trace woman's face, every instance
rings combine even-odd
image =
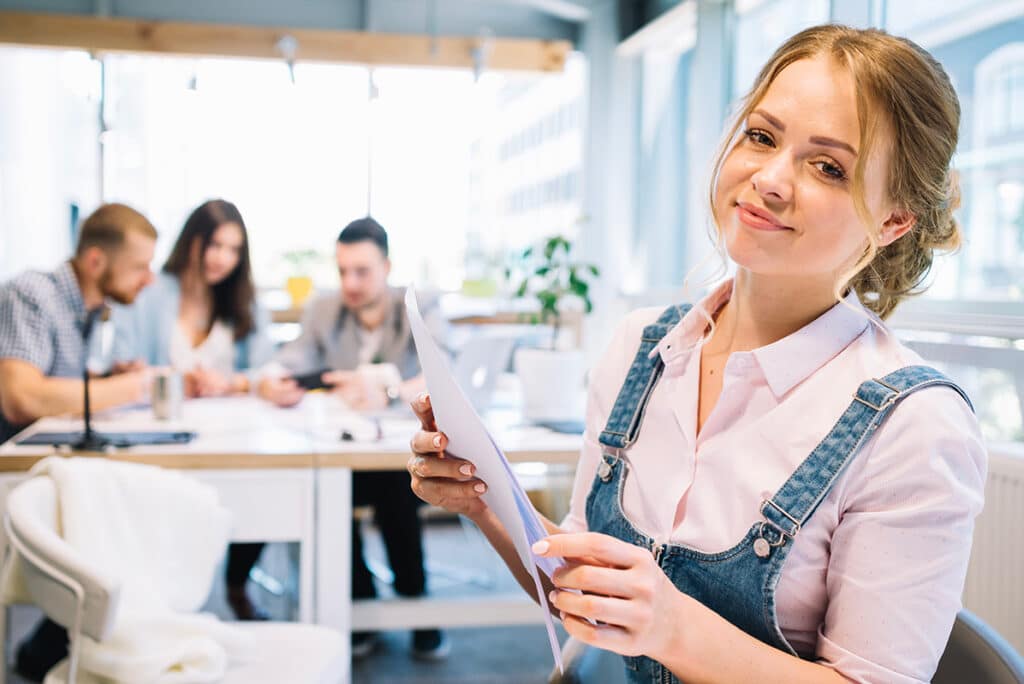
[[[213,286],[218,284],[230,276],[239,263],[244,243],[244,236],[242,228],[237,223],[229,222],[218,226],[204,252],[202,265],[204,278],[208,285]]]
[[[856,262],[867,244],[866,230],[853,202],[852,176],[861,144],[853,78],[826,56],[793,62],[779,74],[743,125],[744,133],[728,154],[720,172],[715,194],[715,207],[726,248],[738,267],[759,275],[813,278],[815,283],[834,285],[843,272]],[[893,241],[883,229],[889,210],[886,189],[890,136],[885,130],[878,131],[865,170],[865,201],[872,216],[877,218],[881,244]]]

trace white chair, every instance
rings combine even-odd
[[[18,486],[9,493],[4,524],[9,542],[20,555],[25,586],[32,601],[51,619],[67,628],[69,635],[69,657],[48,674],[45,684],[64,682],[84,684],[92,679],[77,672],[82,635],[101,641],[112,631],[119,597],[119,578],[97,570],[60,536],[57,492],[52,480],[46,477],[35,477]],[[337,684],[347,673],[348,645],[339,632],[320,626],[292,623],[238,623],[238,627],[250,633],[258,659],[231,667],[222,681],[226,684],[248,684],[289,682],[315,684]]]

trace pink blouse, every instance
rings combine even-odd
[[[976,419],[962,398],[948,387],[921,390],[903,400],[857,456],[795,538],[776,591],[777,616],[784,636],[799,653],[809,654],[854,681],[893,684],[929,681],[948,639],[964,585],[975,518],[982,508],[987,459]],[[716,312],[732,295],[732,282],[727,281],[695,307],[655,348],[665,362],[665,372],[653,391],[637,441],[624,453],[630,466],[623,494],[624,512],[634,525],[650,537],[714,554],[736,545],[759,517],[759,503],[776,491],[835,424],[861,382],[921,361],[852,295],[794,334],[754,351],[732,353],[725,366],[721,396],[697,438],[696,429],[700,353],[706,321],[697,308]],[[655,321],[662,309],[645,309],[631,313],[619,327],[605,355],[592,373],[583,446],[569,513],[561,526],[568,531],[586,531],[585,504],[602,451],[598,438],[639,345],[642,327]]]

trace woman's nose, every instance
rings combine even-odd
[[[793,164],[791,156],[780,151],[767,159],[751,177],[752,184],[756,192],[765,200],[788,201],[792,198]]]

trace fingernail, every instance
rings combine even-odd
[[[472,468],[470,464],[465,464],[460,467],[459,471],[463,474],[468,476],[472,474]]]
[[[544,540],[540,540],[532,546],[532,550],[535,554],[542,555],[548,551],[550,546],[548,542]]]
[[[553,590],[549,592],[548,598],[551,603],[556,603],[557,601],[557,590]]]
[[[425,406],[427,405],[429,397],[428,392],[424,391],[419,394],[418,399],[421,404]]]
[[[440,435],[436,435],[433,439],[433,444],[434,446],[439,448],[441,445],[441,437]]]
[[[486,490],[486,485],[482,483],[479,483],[474,486],[475,491],[479,492],[480,493],[484,493]]]

